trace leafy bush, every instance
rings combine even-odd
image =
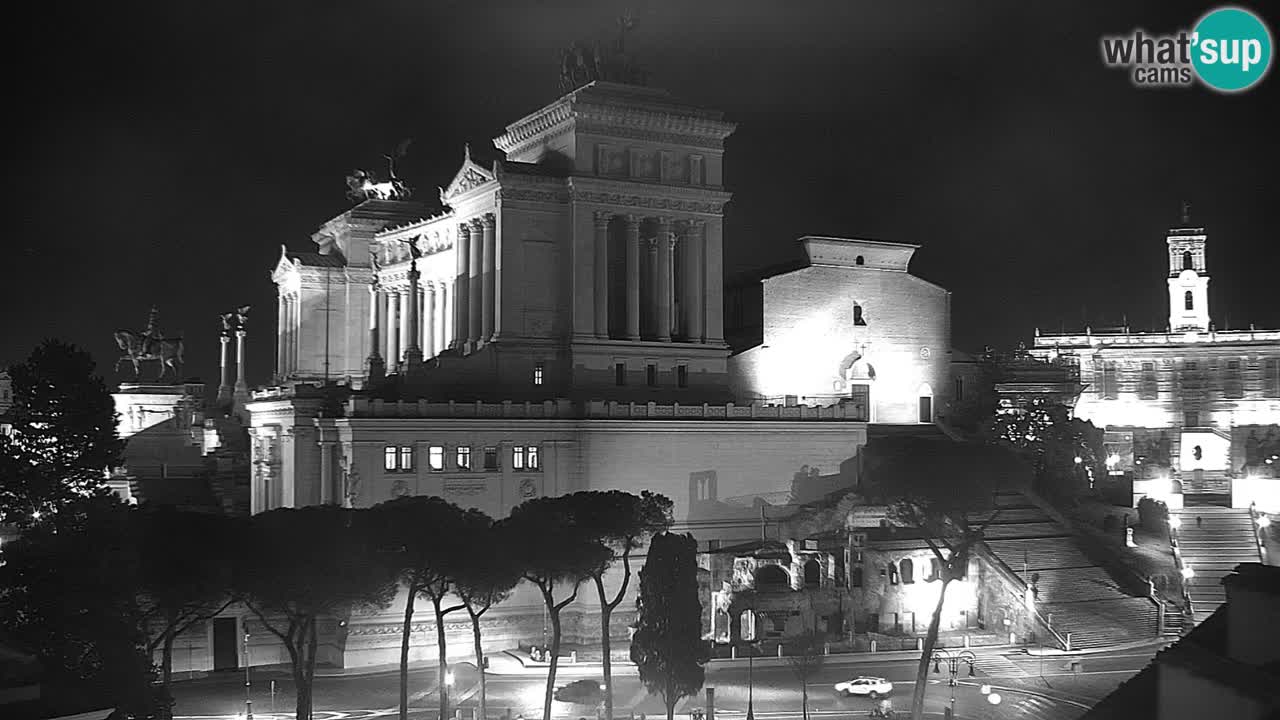
[[[1149,497],[1143,497],[1138,504],[1138,511],[1142,527],[1152,530],[1157,530],[1168,520],[1169,514],[1168,507],[1163,501],[1155,500]]]
[[[599,680],[582,679],[568,684],[555,690],[554,697],[555,701],[570,703],[592,705],[599,703],[602,698]]]

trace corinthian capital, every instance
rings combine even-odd
[[[595,224],[597,228],[601,228],[606,227],[614,215],[609,211],[596,210],[593,215]]]

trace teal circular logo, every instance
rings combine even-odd
[[[1203,17],[1194,28],[1192,58],[1192,63],[1200,79],[1211,88],[1223,92],[1238,92],[1249,88],[1261,80],[1268,71],[1272,55],[1272,40],[1266,25],[1253,13],[1239,8],[1228,7],[1214,10]]]

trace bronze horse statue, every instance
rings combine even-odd
[[[183,355],[184,347],[182,338],[149,337],[145,334],[129,330],[118,330],[114,334],[115,339],[123,354],[117,361],[115,367],[118,372],[121,363],[127,360],[134,366],[135,376],[140,377],[140,362],[145,361],[160,361],[160,374],[158,379],[163,379],[167,369],[172,369],[176,377],[178,373],[178,366],[184,363]]]

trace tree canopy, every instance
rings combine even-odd
[[[637,599],[638,621],[631,648],[631,659],[637,665],[641,681],[649,691],[663,697],[669,720],[673,717],[675,704],[682,698],[698,693],[705,680],[705,663],[710,659],[710,646],[702,637],[702,607],[698,594],[697,544],[692,536],[663,533],[653,537],[644,567],[640,571],[640,593]]]
[[[0,475],[5,481],[0,486],[0,521],[25,527],[81,498],[110,493],[105,481],[106,472],[119,464],[123,443],[117,438],[114,401],[101,377],[95,375],[95,363],[87,352],[57,340],[46,340],[23,362],[10,367],[13,401],[10,411],[11,435],[0,434]]]

